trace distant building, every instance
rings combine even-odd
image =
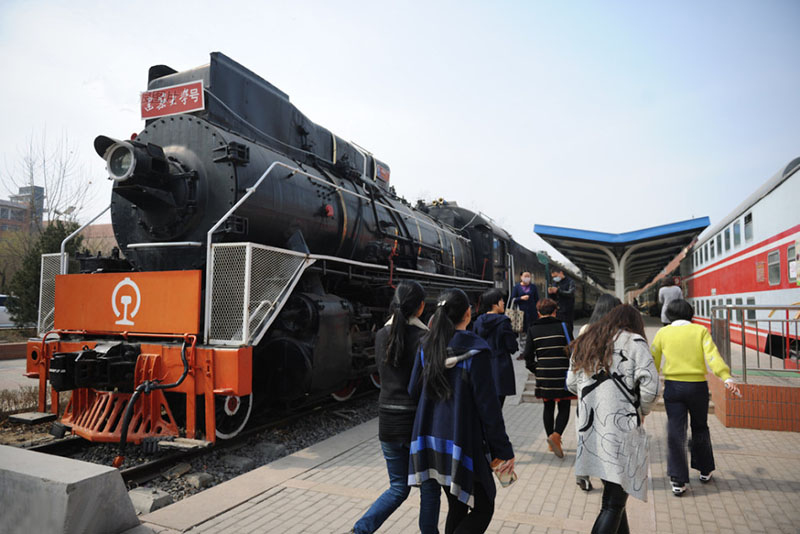
[[[28,186],[24,187],[20,187],[18,194],[10,196],[10,200],[0,200],[0,233],[12,231],[17,231],[29,228],[32,222],[35,222],[37,226],[41,226],[43,220],[44,204],[44,188],[39,186]]]
[[[83,238],[81,249],[87,251],[93,256],[99,253],[104,256],[110,255],[112,249],[118,246],[114,233],[112,224],[93,224],[84,229],[80,234]]]
[[[44,204],[45,192],[43,187],[39,186],[27,186],[23,187],[19,187],[18,194],[9,196],[10,201],[23,206],[29,209],[33,208],[33,217],[36,222],[41,225],[44,213]]]

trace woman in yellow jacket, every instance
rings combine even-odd
[[[707,423],[709,391],[706,379],[706,362],[713,373],[725,382],[725,387],[739,396],[739,389],[731,376],[730,370],[723,360],[707,329],[701,325],[691,323],[694,311],[691,305],[681,298],[668,303],[666,314],[671,323],[658,331],[651,346],[651,350],[657,369],[661,369],[662,357],[664,361],[663,375],[665,379],[664,400],[668,420],[667,437],[668,442],[667,473],[671,480],[673,495],[680,496],[685,492],[689,477],[685,450],[686,446],[687,415],[691,417],[692,440],[691,445],[691,467],[700,471],[700,482],[710,482],[715,466],[709,430]]]

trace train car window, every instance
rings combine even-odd
[[[707,246],[703,246],[701,250],[703,254],[703,261],[704,263],[708,261],[708,248]]]
[[[713,239],[709,242],[708,246],[710,259],[714,259],[715,258],[715,254],[714,243]]]
[[[722,241],[722,234],[718,234],[716,238],[717,252],[717,254],[721,256],[723,252]]]
[[[780,250],[776,250],[768,253],[768,279],[769,285],[776,285],[780,284],[781,278]]]
[[[740,223],[738,220],[734,223],[733,228],[733,238],[734,246],[739,246],[741,243],[741,230]]]
[[[750,213],[744,216],[744,229],[745,241],[750,241],[753,237],[753,226],[752,213]]]
[[[756,318],[756,310],[747,310],[747,319],[750,320],[755,320]],[[748,306],[754,306],[756,305],[756,301],[754,297],[750,297],[746,299],[746,302]]]
[[[797,280],[797,264],[796,249],[795,245],[790,245],[787,250],[787,259],[788,275],[789,281],[794,282]]]
[[[741,323],[742,319],[742,310],[736,310],[735,315],[736,315],[736,319],[735,319],[737,323]],[[735,304],[739,306],[743,304],[742,298],[736,298],[735,300]]]
[[[724,231],[724,239],[725,251],[729,251],[731,247],[731,229],[727,227]]]

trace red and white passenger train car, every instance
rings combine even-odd
[[[726,305],[782,306],[800,304],[800,287],[797,276],[798,258],[800,251],[800,158],[796,158],[774,175],[717,224],[707,229],[700,237],[681,263],[680,271],[684,293],[695,309],[695,322],[710,326],[713,306]],[[747,310],[745,320],[759,319],[757,323],[745,324],[747,345],[755,349],[756,338],[760,349],[775,354],[775,350],[766,347],[787,347],[787,337],[791,344],[791,352],[797,352],[797,326],[786,323],[785,319],[796,319],[797,312],[770,310]],[[731,341],[741,343],[741,312],[737,311],[731,315]]]

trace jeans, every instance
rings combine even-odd
[[[630,534],[625,508],[628,495],[620,485],[609,481],[603,480],[604,488],[600,513],[596,519],[591,532],[593,534]]]
[[[556,404],[556,400],[544,400],[543,419],[546,437],[555,432],[562,435],[568,423],[570,415],[570,399],[563,399],[558,401],[558,414],[554,421],[554,417]]]
[[[445,488],[445,492],[448,502],[448,514],[446,519],[445,534],[477,534],[484,533],[490,524],[494,510],[494,502],[488,497],[481,484],[476,481],[474,487],[474,506],[471,511],[468,506],[459,500]]]
[[[386,442],[381,441],[381,446],[386,463],[390,482],[390,487],[377,499],[363,516],[356,523],[353,530],[357,534],[370,534],[376,531],[385,521],[406,499],[411,491],[408,485],[409,451],[409,445],[404,443]],[[420,509],[419,528],[423,534],[438,534],[438,523],[440,503],[440,485],[434,480],[427,480],[420,487]]]
[[[685,382],[665,380],[664,401],[668,419],[667,436],[668,447],[667,464],[667,475],[676,482],[684,484],[689,481],[689,476],[686,455],[687,431],[687,415],[691,418],[692,439],[691,444],[691,467],[703,473],[710,473],[715,469],[715,465],[709,429],[707,424],[709,393],[707,382]]]

